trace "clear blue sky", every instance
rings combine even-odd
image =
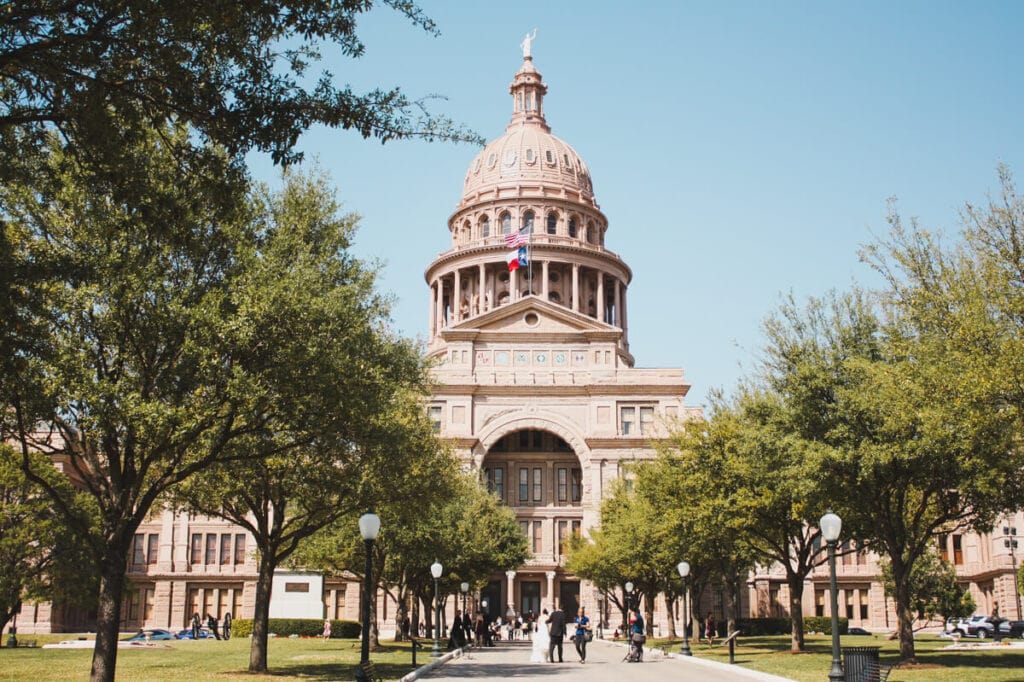
[[[963,202],[980,202],[997,189],[996,165],[1005,162],[1024,184],[1024,2],[651,2],[557,1],[477,2],[425,0],[420,4],[443,33],[434,39],[384,7],[365,15],[358,28],[368,50],[358,61],[327,55],[336,80],[361,88],[400,86],[413,98],[437,93],[446,97],[429,105],[491,139],[502,134],[512,111],[508,85],[521,63],[520,40],[537,26],[533,60],[549,87],[545,113],[554,133],[574,147],[591,168],[597,198],[611,225],[605,243],[634,269],[629,296],[630,346],[640,367],[683,367],[694,386],[688,402],[703,404],[709,387],[731,388],[755,363],[761,343],[760,323],[790,290],[800,297],[877,280],[857,256],[858,247],[886,233],[886,200],[896,196],[903,213],[931,229],[956,232]],[[397,297],[392,316],[399,332],[424,337],[429,303],[423,270],[450,242],[446,225],[477,147],[440,143],[363,141],[353,133],[315,128],[299,144],[331,174],[346,208],[363,216],[355,252],[384,262],[381,288]],[[251,159],[256,177],[270,181],[276,174],[265,160]]]

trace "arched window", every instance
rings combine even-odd
[[[593,221],[589,221],[587,225],[587,241],[593,243],[597,243],[597,229]]]
[[[575,238],[577,235],[578,230],[577,227],[577,221],[575,217],[570,217],[568,225],[568,233],[570,237]]]
[[[482,238],[490,237],[490,224],[488,216],[484,216],[480,221],[480,233]]]
[[[471,224],[469,220],[466,220],[463,225],[463,228],[460,237],[461,241],[465,243],[471,240]]]
[[[510,234],[512,229],[511,224],[511,215],[507,212],[501,215],[502,234]]]
[[[521,230],[527,233],[532,233],[533,229],[535,215],[533,211],[526,211],[522,217],[522,221]]]
[[[557,222],[557,215],[554,213],[549,213],[547,217],[547,223],[546,228],[547,234],[552,235],[556,234]]]
[[[555,303],[561,303],[561,297],[559,293],[552,290],[549,294],[549,300]]]

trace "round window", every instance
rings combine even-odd
[[[528,312],[524,317],[524,322],[530,327],[536,327],[539,323],[539,318],[537,314],[532,312]]]

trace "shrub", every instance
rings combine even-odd
[[[278,636],[288,636],[292,635],[305,636],[320,636],[323,631],[323,621],[318,619],[290,619],[270,618],[267,631]],[[357,622],[346,620],[332,620],[331,638],[358,638],[361,633],[361,625]],[[232,628],[234,636],[243,637],[252,636],[253,619],[234,619]]]
[[[818,632],[831,636],[831,617],[804,616],[804,629],[805,633]],[[849,626],[848,619],[844,617],[838,617],[839,635],[846,635]]]
[[[790,618],[786,617],[780,617],[770,618],[765,617],[761,618],[741,618],[736,620],[736,627],[740,630],[742,634],[752,636],[789,634],[792,630],[792,622]]]

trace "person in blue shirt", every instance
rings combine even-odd
[[[574,641],[576,650],[580,658],[581,664],[585,663],[586,655],[586,646],[591,628],[590,618],[585,615],[585,608],[581,606],[577,616],[574,620],[576,627],[574,635]]]
[[[630,661],[642,661],[643,645],[646,639],[644,621],[639,609],[630,612],[630,645],[632,649],[630,653]]]

